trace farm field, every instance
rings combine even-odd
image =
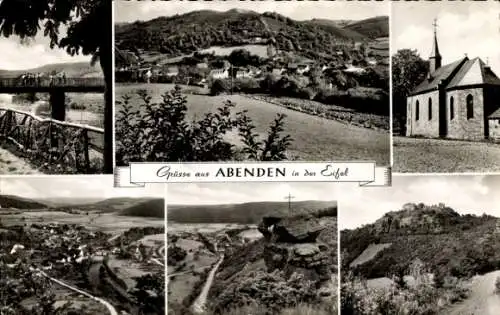
[[[160,227],[164,225],[164,220],[160,219],[153,219],[142,217],[122,216],[118,216],[114,214],[101,214],[91,213],[87,216],[85,213],[79,214],[72,214],[61,211],[51,211],[42,210],[38,211],[21,211],[14,213],[4,214],[0,212],[1,223],[7,226],[28,223],[42,223],[77,224],[82,225],[91,230],[100,231],[113,234],[121,233],[127,230],[132,226],[138,227],[155,226]]]
[[[393,148],[394,166],[393,171],[404,173],[445,173],[468,172],[496,172],[500,171],[500,145],[482,142],[473,142],[437,139],[424,139],[400,137],[393,137],[394,146]]]
[[[240,95],[209,96],[203,95],[187,95],[188,120],[201,119],[205,113],[214,112],[226,99],[236,103],[235,112],[246,109],[256,126],[256,131],[263,137],[277,113],[283,113],[287,115],[285,122],[285,133],[290,134],[293,140],[288,152],[290,159],[295,160],[308,160],[312,161],[325,160],[357,160],[376,161],[378,165],[388,165],[390,158],[390,148],[389,133],[357,127],[295,111],[265,102],[251,99]],[[139,101],[136,91],[140,89],[145,89],[149,91],[154,101],[160,101],[163,93],[172,89],[174,85],[168,84],[136,84],[132,85],[116,85],[116,100],[120,100],[123,95],[127,94],[132,97],[131,103]],[[236,132],[230,142],[238,144]],[[121,107],[117,106],[114,113],[118,113]]]

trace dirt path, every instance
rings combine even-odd
[[[69,285],[61,281],[56,279],[49,276],[44,272],[42,270],[41,274],[52,281],[58,284],[76,292],[92,299],[104,305],[108,310],[110,315],[118,315],[118,313],[114,307],[108,302],[100,298],[91,295],[91,294]]]
[[[222,255],[220,259],[214,267],[210,272],[202,291],[198,297],[193,304],[192,308],[194,313],[198,314],[206,312],[205,311],[206,303],[208,295],[210,289],[216,273],[220,265],[223,261],[224,259],[224,255]]]
[[[472,284],[472,291],[470,297],[463,302],[458,304],[447,312],[444,313],[447,315],[496,315],[500,314],[500,295],[495,293],[495,284],[497,277],[500,277],[500,271],[496,271],[484,275],[475,277]]]
[[[43,174],[32,167],[29,163],[5,149],[0,147],[0,175],[20,175]]]

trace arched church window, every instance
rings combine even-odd
[[[454,110],[454,99],[452,95],[450,98],[450,120],[453,120],[455,115]]]
[[[428,103],[428,120],[432,120],[432,100],[429,96]]]
[[[467,118],[468,119],[470,119],[474,118],[474,110],[473,97],[470,93],[468,96],[467,94],[466,100]]]
[[[419,119],[419,102],[417,99],[416,104],[416,115],[415,113],[416,117],[417,122]]]

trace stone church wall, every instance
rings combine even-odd
[[[481,140],[485,138],[485,134],[484,103],[483,88],[475,88],[473,89],[468,89],[448,91],[446,94],[446,98],[448,130],[447,138],[470,140]],[[473,103],[474,107],[473,114],[473,118],[467,120],[467,107],[466,99],[469,94],[473,96]],[[454,108],[455,114],[453,120],[450,120],[450,99],[452,95],[454,99]]]
[[[437,137],[439,136],[439,91],[433,91],[427,93],[410,97],[407,100],[411,114],[411,122],[410,119],[410,115],[407,115],[407,125],[406,136],[414,136]],[[432,119],[429,121],[428,102],[429,96],[432,100]],[[419,121],[416,120],[416,105],[417,99],[419,102]]]
[[[498,141],[499,139],[500,141],[500,119],[489,119],[489,135],[490,139]]]

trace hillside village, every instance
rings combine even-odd
[[[204,11],[197,11],[179,16],[160,18],[146,22],[116,25],[116,46],[115,50],[116,78],[118,82],[143,82],[174,83],[210,87],[215,80],[255,80],[253,89],[257,89],[266,76],[272,76],[277,80],[285,76],[293,78],[305,86],[319,84],[328,89],[344,89],[360,86],[388,89],[388,46],[387,17],[379,17],[362,21],[358,21],[339,27],[332,21],[319,20],[303,21],[295,21],[275,13],[267,13],[243,12],[232,10],[226,12]],[[380,31],[374,34],[358,26],[373,22]],[[189,24],[181,29],[176,28],[176,23]],[[236,82],[227,82],[236,92]],[[146,37],[135,36],[144,33]],[[349,25],[361,32],[350,29]]]

